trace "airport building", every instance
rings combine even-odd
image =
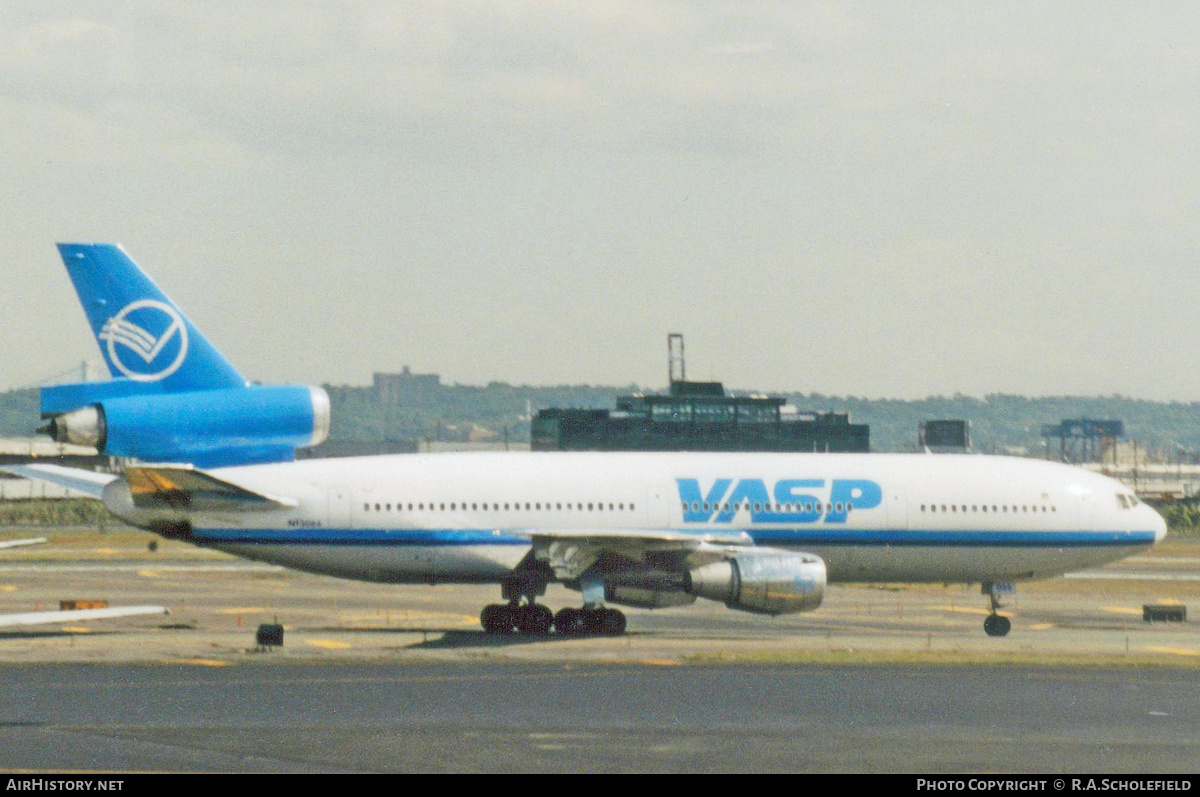
[[[832,412],[802,413],[779,397],[727,395],[721,382],[686,380],[683,335],[673,332],[668,337],[668,395],[638,394],[617,397],[616,410],[551,408],[541,410],[531,420],[531,449],[535,451],[768,451],[791,452],[869,452],[869,426],[851,424],[847,413]]]
[[[800,412],[783,398],[760,396],[740,397],[727,395],[721,382],[693,382],[672,379],[668,395],[634,395],[618,397],[616,409],[541,409],[531,422],[531,448],[536,451],[569,450],[624,451],[766,451],[795,452],[869,452],[869,426],[851,423],[847,413],[825,412]]]

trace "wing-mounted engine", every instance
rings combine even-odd
[[[719,601],[734,609],[773,615],[808,611],[818,608],[824,598],[827,576],[824,560],[813,554],[754,546],[752,538],[743,532],[700,535],[659,529],[629,529],[616,536],[611,530],[565,529],[533,534],[533,554],[570,588],[582,590],[588,600],[589,582],[597,590],[595,599],[643,608],[660,608],[690,604],[697,596]]]
[[[826,565],[817,555],[765,548],[753,548],[739,551],[719,560],[696,567],[687,572],[684,587],[688,593],[725,603],[729,608],[772,615],[809,611],[817,608],[823,600],[826,584]]]

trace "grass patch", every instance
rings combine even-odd
[[[1200,540],[1200,504],[1189,501],[1164,505],[1157,508],[1168,524],[1168,537],[1187,538]]]
[[[101,529],[111,526],[125,526],[110,515],[99,500],[91,499],[18,499],[0,501],[0,526],[94,526]]]

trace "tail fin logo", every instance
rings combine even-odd
[[[106,321],[98,337],[107,343],[108,362],[130,379],[142,382],[159,381],[174,373],[184,363],[188,350],[188,330],[177,310],[158,300],[143,299],[129,304]]]

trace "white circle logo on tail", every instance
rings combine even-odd
[[[145,299],[131,302],[105,323],[98,337],[106,342],[110,362],[123,374],[133,380],[143,382],[159,381],[174,373],[182,365],[188,350],[187,328],[180,314],[173,307],[156,300]]]

